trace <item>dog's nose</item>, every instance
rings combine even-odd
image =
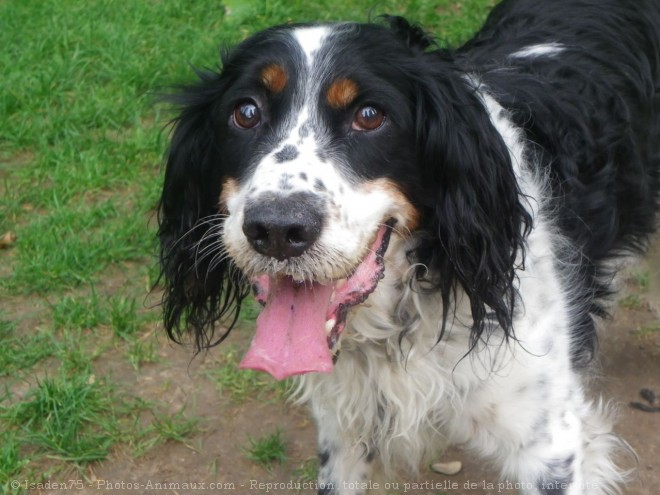
[[[324,216],[322,205],[318,198],[308,193],[296,193],[286,196],[282,196],[272,193],[264,193],[255,200],[250,201],[245,210],[243,231],[253,248],[261,254],[281,260],[300,256],[316,242],[321,234]]]

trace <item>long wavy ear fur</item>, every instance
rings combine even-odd
[[[223,81],[217,73],[199,72],[199,83],[183,88],[168,100],[181,109],[179,115],[173,122],[174,127],[167,159],[164,185],[158,211],[160,250],[161,278],[165,285],[163,300],[164,323],[169,336],[177,342],[186,330],[192,331],[198,349],[219,343],[227,336],[238,316],[241,301],[247,294],[249,289],[239,272],[224,255],[220,241],[223,219],[218,210],[223,168],[213,118],[213,106],[224,90]],[[227,330],[218,338],[214,338],[214,329],[221,324],[226,325]]]
[[[422,242],[413,254],[416,261],[423,263],[435,275],[432,282],[442,293],[445,318],[440,336],[444,331],[459,285],[469,297],[473,319],[472,346],[488,336],[488,331],[496,322],[505,330],[507,338],[513,336],[512,321],[517,297],[514,281],[518,264],[524,263],[524,242],[533,220],[523,206],[507,147],[492,124],[482,100],[464,73],[456,69],[449,52],[437,51],[422,55],[423,63],[418,76],[416,133],[425,192],[422,196],[424,219]],[[418,277],[422,278],[427,272],[420,270]]]

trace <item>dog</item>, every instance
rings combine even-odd
[[[458,444],[494,466],[524,494],[564,495],[617,493],[626,479],[616,454],[625,443],[613,433],[611,407],[588,391],[596,354],[598,321],[605,317],[620,257],[642,252],[655,228],[660,164],[660,3],[650,0],[506,0],[494,8],[480,31],[459,49],[442,48],[419,27],[400,17],[384,16],[371,23],[296,24],[271,28],[252,36],[224,54],[220,71],[198,71],[198,80],[171,96],[176,110],[158,215],[165,329],[175,341],[190,332],[200,350],[223,341],[236,321],[242,301],[252,292],[263,307],[242,367],[266,371],[278,379],[297,376],[299,400],[309,403],[318,428],[318,494],[359,495],[374,470],[416,469],[448,445]]]

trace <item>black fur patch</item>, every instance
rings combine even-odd
[[[277,163],[283,163],[287,161],[291,161],[299,156],[299,152],[297,148],[292,145],[285,145],[281,150],[276,153],[274,157]]]

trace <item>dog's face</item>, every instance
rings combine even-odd
[[[242,68],[224,94],[220,106],[225,128],[227,153],[239,161],[236,173],[223,178],[220,208],[226,215],[223,238],[227,252],[247,276],[289,277],[296,281],[329,283],[350,276],[369,251],[379,227],[394,219],[400,229],[413,229],[418,215],[409,200],[410,167],[415,161],[412,137],[405,132],[412,120],[409,108],[398,103],[411,97],[391,82],[402,79],[393,69],[388,74],[363,50],[347,48],[365,37],[354,34],[357,27],[349,25],[336,27],[299,27],[268,34],[264,39],[253,41],[258,49],[240,53],[236,64]]]
[[[163,270],[166,277],[165,318],[168,331],[179,329],[182,319],[197,332],[198,343],[208,343],[206,330],[246,294],[242,287],[249,283],[264,308],[258,320],[256,334],[243,366],[267,370],[277,378],[313,371],[331,371],[333,355],[345,325],[347,314],[374,291],[383,275],[385,255],[391,236],[416,236],[419,254],[414,261],[446,272],[442,296],[447,296],[459,276],[495,279],[488,263],[481,254],[462,248],[467,243],[484,244],[486,235],[514,238],[515,220],[500,220],[493,202],[507,199],[501,175],[511,173],[506,152],[466,79],[446,64],[445,55],[425,53],[430,42],[421,31],[398,18],[390,18],[390,28],[369,24],[344,24],[275,27],[246,40],[225,57],[222,72],[201,74],[201,81],[174,99],[182,108],[173,134],[159,214]],[[503,242],[501,255],[509,259],[512,248]]]
[[[403,77],[368,51],[374,46],[358,46],[368,40],[355,24],[330,27],[298,27],[269,33],[238,54],[235,63],[242,68],[232,79],[219,104],[228,154],[240,161],[236,174],[223,177],[219,208],[226,216],[221,238],[227,254],[254,285],[258,297],[265,306],[252,347],[243,364],[266,369],[278,377],[308,371],[326,371],[332,368],[330,355],[342,331],[348,307],[366,299],[383,273],[382,260],[394,224],[398,233],[415,230],[419,214],[408,197],[414,176],[409,169],[415,163],[413,137],[405,131],[411,127],[410,107],[399,103],[412,97],[397,83]]]

